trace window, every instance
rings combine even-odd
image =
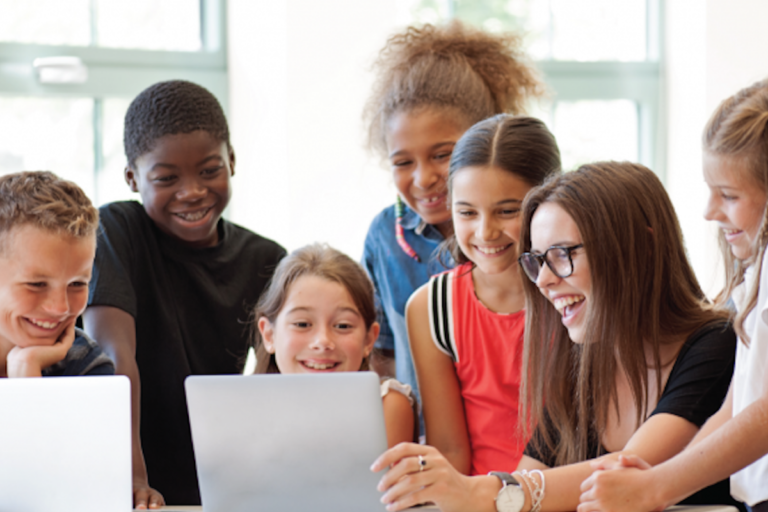
[[[79,184],[97,205],[111,201],[133,197],[123,179],[124,158],[122,143],[123,118],[131,99],[152,83],[172,79],[191,80],[209,89],[226,109],[228,85],[226,55],[224,44],[225,0],[133,0],[127,3],[106,0],[0,0],[0,113],[0,174],[28,170],[50,170]],[[32,65],[37,58],[68,57],[66,61],[59,60],[51,67]],[[67,65],[64,75],[54,73],[63,62]],[[55,76],[43,75],[52,69]]]
[[[523,34],[525,49],[536,62],[552,92],[552,97],[531,109],[531,114],[541,118],[548,124],[558,139],[565,169],[570,169],[589,161],[610,159],[639,161],[663,176],[665,163],[662,140],[660,73],[659,55],[661,18],[658,0],[581,0],[490,0],[486,2],[471,0],[409,0],[412,18],[418,22],[436,22],[454,17],[491,31],[512,30]]]

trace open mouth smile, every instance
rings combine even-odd
[[[40,320],[29,318],[25,318],[26,321],[38,328],[46,330],[51,331],[55,330],[62,322],[52,322]]]
[[[475,246],[476,249],[483,254],[488,256],[492,256],[503,252],[515,245],[511,243],[503,246],[488,247]]]
[[[327,362],[305,361],[299,361],[302,366],[308,369],[315,371],[325,371],[332,370],[338,366],[339,366],[340,362]]]
[[[176,212],[172,214],[186,222],[197,222],[205,218],[212,209],[212,206],[206,208],[190,212]]]

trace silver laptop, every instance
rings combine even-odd
[[[130,387],[127,377],[51,377],[20,379],[0,379],[0,511],[27,512],[77,511],[82,512],[127,512],[132,510]]]
[[[185,385],[202,502],[205,512],[293,512],[381,512],[385,510],[376,487],[381,475],[372,473],[368,468],[387,447],[378,376],[370,371],[317,375],[195,376],[187,377]]]

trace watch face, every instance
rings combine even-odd
[[[525,494],[522,488],[518,485],[505,485],[499,492],[496,499],[496,508],[498,512],[520,512],[524,506],[525,498]]]

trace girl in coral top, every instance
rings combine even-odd
[[[406,312],[408,330],[419,386],[421,390],[427,443],[438,448],[459,471],[466,474],[484,474],[492,469],[517,467],[526,444],[517,427],[519,385],[521,378],[524,319],[524,296],[517,259],[520,228],[520,208],[527,191],[560,170],[560,158],[555,139],[542,122],[536,119],[501,114],[476,124],[457,141],[450,164],[448,179],[454,230],[445,247],[458,265],[455,269],[434,277],[411,296]]]

